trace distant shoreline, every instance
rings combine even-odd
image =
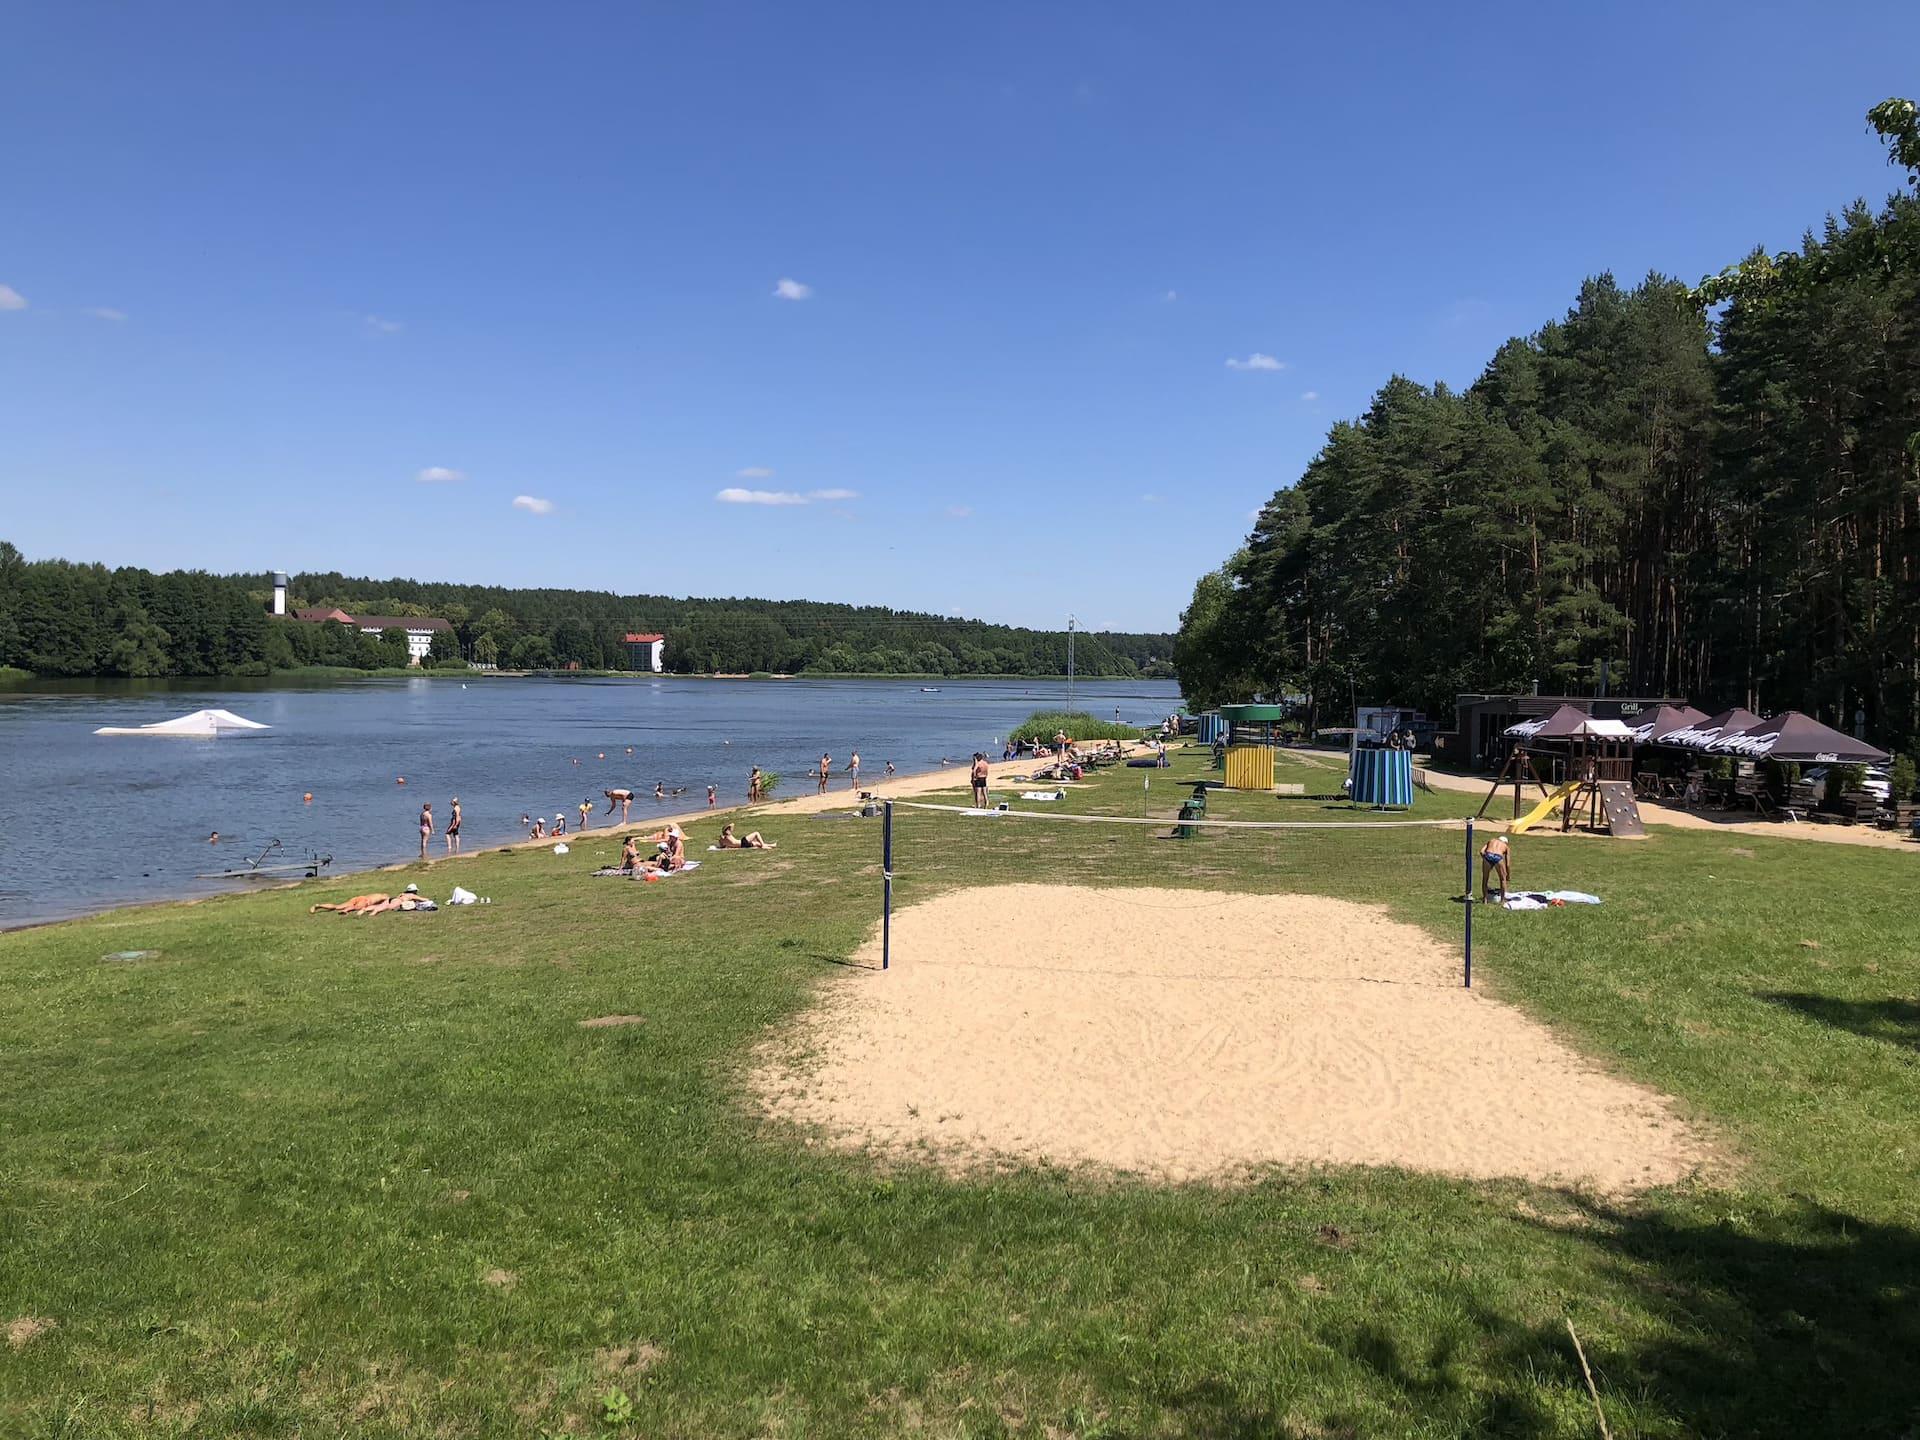
[[[803,793],[761,802],[653,815],[642,821],[571,830],[565,835],[478,844],[459,853],[404,858],[303,878],[264,882],[237,877],[233,888],[213,892],[132,901],[54,918],[0,924],[0,936],[54,925],[75,924],[155,906],[192,905],[274,890],[354,881],[358,878],[451,865],[499,852],[549,848],[562,842],[575,849],[582,843],[618,841],[628,834],[652,832],[674,823],[686,830],[712,822],[716,826],[750,816],[757,826],[765,819],[777,820],[857,807],[863,790],[879,800],[914,798],[948,790],[963,791],[969,782],[968,762],[919,770],[899,770],[892,778],[863,777],[857,789],[837,774],[827,793]],[[1011,761],[990,761],[989,784],[1000,785],[1040,762],[1025,756]],[[689,835],[689,858],[698,858],[711,839]],[[817,778],[803,775],[797,779],[808,783]],[[1129,753],[1139,748],[1138,742],[1128,746]]]
[[[234,674],[146,676],[92,675],[41,675],[11,667],[0,667],[0,684],[40,684],[152,681],[212,685],[235,682],[250,684],[323,680],[404,679],[460,680],[539,679],[712,680],[742,681],[841,680],[914,682],[933,686],[987,681],[1067,683],[1065,674],[854,672],[662,672],[583,669],[512,670],[393,668],[362,670],[344,667],[317,666],[273,671],[263,675]],[[1177,676],[1076,674],[1074,683],[1177,683]]]

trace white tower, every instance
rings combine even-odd
[[[276,571],[273,575],[273,592],[272,613],[276,616],[284,617],[287,613],[286,606],[288,579],[286,572]]]

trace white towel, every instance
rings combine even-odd
[[[1064,791],[1057,790],[1053,791],[1029,791],[1021,792],[1020,798],[1029,801],[1059,801],[1065,798]]]
[[[449,898],[449,905],[469,905],[477,903],[478,898],[476,894],[456,885]]]

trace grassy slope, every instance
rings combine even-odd
[[[732,1078],[756,1039],[832,976],[875,916],[876,826],[767,817],[778,854],[711,856],[701,872],[652,887],[583,878],[597,852],[499,854],[424,878],[430,894],[457,878],[496,901],[471,911],[355,922],[306,917],[305,904],[352,884],[142,910],[0,938],[0,1317],[49,1315],[61,1328],[0,1358],[0,1433],[482,1435],[600,1427],[594,1396],[616,1381],[633,1396],[641,1434],[1590,1435],[1594,1422],[1561,1319],[1578,1324],[1617,1435],[1906,1434],[1920,1406],[1920,1240],[1913,1185],[1920,1124],[1920,924],[1907,901],[1913,857],[1846,847],[1665,831],[1642,843],[1522,837],[1516,879],[1597,890],[1599,910],[1477,915],[1479,976],[1621,1070],[1659,1083],[1719,1130],[1742,1163],[1727,1188],[1689,1187],[1624,1206],[1512,1184],[1477,1186],[1385,1171],[1278,1175],[1249,1191],[1163,1190],[1048,1171],[965,1185],[822,1152],[741,1114]],[[985,822],[903,810],[896,854],[902,904],[945,885],[1054,873],[1371,897],[1446,935],[1459,926],[1459,832],[1217,832],[1184,844],[1098,827]],[[1320,801],[1215,795],[1216,817],[1345,818]],[[1141,771],[1112,771],[1067,807],[1138,814]],[[1158,814],[1202,760],[1150,776]],[[642,1013],[644,1025],[585,1032],[579,1018]],[[1422,796],[1421,814],[1468,812],[1470,796]],[[162,952],[132,965],[99,958],[133,946]],[[1282,774],[1335,790],[1339,770]]]

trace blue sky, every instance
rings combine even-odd
[[[1861,117],[1880,98],[1920,91],[1920,6],[1281,6],[123,5],[16,6],[0,51],[0,533],[28,553],[159,567],[300,568],[521,584],[879,602],[1047,626],[1171,627],[1196,575],[1234,548],[1256,508],[1393,372],[1465,385],[1500,341],[1562,312],[1587,273],[1701,275],[1761,244],[1778,249],[1853,196],[1883,197],[1896,181]]]

